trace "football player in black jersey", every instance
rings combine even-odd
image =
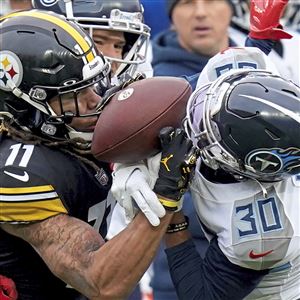
[[[190,145],[180,132],[167,132],[163,145],[163,153],[173,156],[170,174],[161,173],[155,191],[163,197],[162,203],[170,211],[162,218],[160,227],[153,228],[141,212],[118,236],[104,244],[104,240],[114,201],[110,195],[111,177],[109,167],[93,159],[89,152],[93,132],[100,110],[101,97],[109,86],[110,64],[97,51],[91,39],[81,28],[57,14],[36,10],[14,13],[0,18],[0,169],[0,274],[14,279],[20,299],[83,299],[79,293],[90,299],[124,299],[136,284],[150,263],[172,216],[172,210],[176,207],[179,196],[184,189],[181,171],[181,163],[185,157],[185,151],[180,151],[180,155],[175,154],[177,148],[190,150]],[[174,199],[168,194],[177,194]],[[95,94],[95,84],[99,94]]]

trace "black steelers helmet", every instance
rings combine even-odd
[[[105,57],[111,61],[115,61],[121,64],[114,75],[119,76],[125,72],[131,76],[135,73],[138,64],[145,62],[150,35],[150,27],[143,23],[143,8],[139,0],[67,0],[32,0],[33,7],[53,11],[65,15],[68,19],[77,21],[81,26],[89,31],[91,37],[93,37],[93,30],[111,30],[124,32],[126,41],[126,44],[123,51],[123,58],[119,59],[111,57]]]
[[[189,99],[187,107],[186,132],[200,150],[203,162],[213,169],[221,168],[231,173],[261,181],[278,181],[292,175],[300,173],[300,88],[291,82],[264,70],[232,70],[222,76],[214,82],[196,90]]]
[[[75,137],[81,137],[88,140],[92,138],[87,135],[68,126],[73,117],[85,117],[98,114],[83,115],[79,112],[77,96],[84,88],[97,84],[99,91],[105,92],[109,86],[110,64],[103,56],[99,55],[90,37],[79,26],[72,22],[68,22],[63,16],[50,12],[33,10],[29,11],[17,12],[0,18],[0,117],[9,118],[21,127],[36,134],[59,139],[67,139]],[[61,97],[64,93],[72,95],[77,109],[75,113],[64,111]],[[55,114],[48,102],[53,96],[59,96],[61,109],[61,115]]]

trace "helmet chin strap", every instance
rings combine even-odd
[[[259,185],[262,190],[263,195],[266,200],[268,196],[268,194],[267,189],[256,179],[254,178],[249,178],[252,179]]]
[[[77,131],[73,128],[68,125],[65,125],[68,130],[68,134],[70,138],[71,139],[80,138],[86,141],[87,142],[91,142],[93,137],[93,132],[81,132]]]

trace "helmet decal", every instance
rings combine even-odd
[[[257,172],[265,174],[275,174],[283,170],[288,171],[292,171],[292,168],[299,167],[300,163],[300,149],[296,148],[281,149],[277,148],[273,148],[271,149],[258,149],[251,152],[246,158],[246,164],[254,168]]]
[[[246,159],[246,163],[252,167],[258,172],[267,174],[272,173],[270,174],[276,173],[282,169],[283,162],[282,161],[280,157],[270,149],[263,149],[265,150],[260,149],[252,152]]]
[[[3,90],[7,91],[11,91],[12,89],[10,84],[8,83],[13,82],[13,86],[14,86],[18,87],[22,81],[23,75],[23,67],[21,61],[17,55],[10,51],[0,51],[0,88]]]

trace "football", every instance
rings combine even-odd
[[[181,127],[182,121],[185,116],[187,102],[193,90],[190,85],[184,78],[168,77],[153,77],[134,82],[129,85],[125,88],[114,94],[110,101],[104,108],[97,122],[94,133],[91,147],[92,153],[99,161],[108,162],[120,162],[125,163],[136,162],[156,154],[160,151],[160,142],[158,136],[161,128],[168,126],[177,127]]]

